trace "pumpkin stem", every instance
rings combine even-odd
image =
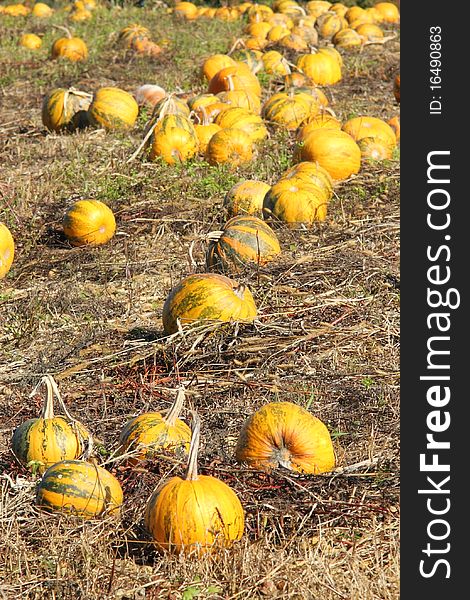
[[[169,426],[175,426],[176,421],[180,414],[184,403],[185,397],[185,391],[182,385],[178,390],[176,398],[164,420]]]
[[[54,418],[53,397],[53,389],[47,376],[44,376],[31,394],[30,397],[34,395],[38,387],[43,383],[46,385],[46,398],[43,407],[41,411],[40,418],[45,419],[50,419]]]
[[[192,433],[189,454],[189,456],[185,478],[187,480],[194,481],[198,479],[197,462],[200,438],[200,426],[201,424],[199,415],[195,411],[191,411],[192,421],[191,429]]]
[[[240,284],[235,288],[233,288],[233,290],[236,296],[242,300],[243,300],[244,290],[245,292],[246,287],[244,284]]]

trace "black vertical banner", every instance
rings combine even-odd
[[[469,12],[467,3],[448,4],[434,0],[419,3],[405,0],[401,6],[401,234],[402,245],[401,382],[401,600],[459,598],[467,594],[466,577],[468,570],[465,550],[469,527],[466,515],[468,470],[467,461],[470,433],[467,419],[468,389],[463,387],[470,373],[467,338],[470,332],[468,307],[469,249],[470,232],[468,225],[469,192],[463,188],[464,166],[469,151],[462,147],[469,128],[466,122],[466,37],[464,28]]]

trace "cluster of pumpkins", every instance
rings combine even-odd
[[[22,17],[31,16],[35,18],[44,19],[48,18],[55,14],[56,10],[44,2],[35,2],[31,7],[23,3],[17,3],[4,6],[0,5],[0,14]],[[69,20],[77,22],[92,18],[92,12],[97,6],[96,0],[75,0],[67,5],[62,9],[69,14]],[[34,34],[25,34],[20,40],[20,45],[33,50],[38,48],[42,45],[42,41],[40,37]]]
[[[198,474],[198,454],[201,422],[197,413],[192,411],[191,428],[179,417],[185,400],[184,387],[180,387],[167,414],[156,412],[143,413],[127,421],[121,431],[114,459],[132,466],[167,455],[187,461],[185,477],[176,476],[161,481],[147,500],[143,518],[149,537],[159,551],[183,552],[197,556],[224,547],[241,538],[244,532],[244,509],[236,492],[223,481],[213,476]],[[54,378],[47,374],[31,395],[43,384],[47,390],[41,414],[18,425],[14,431],[11,444],[14,455],[23,466],[41,476],[37,484],[35,502],[38,507],[46,511],[68,513],[88,519],[112,515],[118,516],[124,500],[124,493],[118,478],[93,458],[93,436],[86,426],[72,417],[62,399]],[[246,420],[241,428],[235,452],[236,461],[268,472],[279,466],[301,473],[319,474],[331,471],[335,465],[335,455],[329,431],[323,422],[298,405],[288,402],[273,402],[263,406]],[[54,396],[61,405],[64,415],[54,414]]]

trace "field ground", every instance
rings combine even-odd
[[[245,22],[181,21],[149,2],[144,10],[129,6],[97,9],[92,21],[73,24],[73,31],[88,41],[91,55],[86,63],[52,62],[47,52],[60,30],[51,25],[70,25],[62,12],[47,20],[0,16],[0,218],[12,231],[17,246],[14,265],[0,287],[0,597],[40,599],[275,598],[373,600],[397,600],[399,583],[399,157],[379,163],[365,163],[358,175],[338,185],[325,222],[308,229],[277,228],[283,258],[241,278],[254,294],[260,313],[254,325],[226,325],[204,334],[166,339],[161,322],[162,305],[172,285],[191,272],[204,270],[204,234],[221,226],[226,218],[221,207],[225,193],[238,180],[253,178],[273,183],[292,162],[294,137],[273,129],[252,163],[235,171],[209,166],[199,158],[175,168],[142,157],[127,161],[141,141],[147,116],[144,110],[131,133],[108,133],[92,129],[73,134],[48,134],[42,126],[40,108],[44,94],[54,87],[72,86],[91,92],[99,86],[114,85],[130,91],[144,83],[157,83],[169,91],[205,91],[196,69],[211,52],[227,52]],[[152,490],[164,475],[184,473],[184,465],[164,456],[135,469],[110,460],[124,422],[141,411],[168,409],[179,381],[188,383],[188,402],[182,418],[194,407],[203,421],[199,471],[219,477],[235,489],[246,511],[246,532],[241,542],[217,557],[194,560],[157,554],[148,544],[142,526],[143,509]],[[71,517],[42,514],[33,506],[35,479],[16,463],[10,451],[11,431],[24,420],[37,416],[42,399],[29,394],[45,372],[54,375],[71,414],[90,427],[97,439],[98,459],[117,475],[126,494],[121,519],[86,522]],[[327,424],[334,442],[339,472],[312,477],[280,470],[268,475],[236,464],[233,453],[238,433],[245,418],[267,401],[289,400],[306,407]],[[369,45],[359,53],[344,53],[344,78],[336,87],[324,90],[341,120],[365,113],[387,119],[400,111],[392,92],[394,75],[399,71],[399,37],[380,45]],[[116,213],[119,233],[103,248],[70,248],[60,229],[65,208],[80,197],[104,200]],[[162,58],[139,57],[115,45],[118,30],[135,21],[149,26],[156,41],[168,40]],[[17,37],[27,29],[43,35],[44,47],[35,54],[17,47]],[[277,82],[264,77],[265,95],[274,92]]]

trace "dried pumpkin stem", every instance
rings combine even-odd
[[[50,419],[54,418],[53,397],[53,389],[47,376],[44,376],[40,382],[31,395],[34,395],[38,387],[43,383],[46,385],[46,397],[45,402],[40,415],[40,418],[45,419]]]
[[[200,439],[200,427],[201,423],[198,415],[195,411],[191,411],[192,421],[192,435],[191,439],[188,463],[186,472],[185,479],[193,481],[198,479],[197,464],[198,454]]]
[[[164,420],[169,426],[175,426],[176,421],[180,414],[184,403],[185,397],[185,392],[184,387],[180,387],[177,393],[176,398]]]

